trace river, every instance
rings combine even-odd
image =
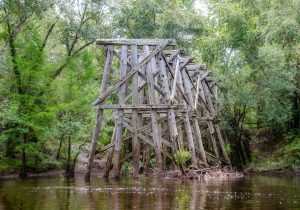
[[[64,210],[107,209],[111,210],[116,209],[141,209],[145,210],[152,209],[158,210],[167,209],[263,209],[300,209],[300,177],[295,176],[289,177],[263,176],[256,175],[242,178],[223,181],[212,180],[208,181],[186,181],[170,179],[158,179],[145,177],[135,180],[129,177],[124,177],[120,181],[110,180],[105,180],[101,177],[93,176],[89,185],[84,182],[82,176],[78,176],[74,179],[68,180],[62,177],[46,177],[30,178],[26,180],[13,179],[7,180],[0,180],[0,210]]]

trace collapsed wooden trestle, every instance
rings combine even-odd
[[[158,176],[163,173],[164,157],[173,159],[172,154],[180,149],[190,150],[191,154],[191,164],[195,167],[209,166],[221,161],[229,164],[229,159],[226,153],[224,142],[218,121],[217,84],[211,77],[212,73],[208,71],[205,65],[197,65],[193,63],[193,57],[184,55],[184,49],[174,49],[176,44],[175,40],[139,39],[108,40],[106,39],[95,42],[105,49],[106,57],[99,97],[93,104],[97,109],[97,114],[85,180],[89,181],[98,138],[100,133],[104,109],[113,109],[112,116],[115,122],[114,132],[110,144],[103,148],[110,151],[108,158],[105,176],[109,176],[109,171],[113,169],[112,177],[116,178],[120,176],[121,148],[124,141],[132,140],[132,154],[126,156],[132,157],[134,171],[132,176],[137,177],[139,173],[140,154],[147,148],[153,148],[156,159]],[[118,104],[107,104],[107,99],[118,93]],[[118,81],[110,87],[108,87],[109,80],[119,77]],[[113,70],[113,63],[119,65],[118,71]]]

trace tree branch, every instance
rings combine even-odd
[[[53,30],[54,27],[56,23],[53,23],[50,27],[43,42],[42,46],[40,47],[40,51],[43,51],[46,45],[48,39],[50,35]]]
[[[95,40],[94,40],[92,41],[91,41],[85,44],[79,48],[75,51],[74,52],[74,53],[68,56],[65,62],[54,71],[51,76],[53,79],[57,77],[63,70],[67,65],[71,59],[73,57],[81,51],[93,43],[94,43]]]

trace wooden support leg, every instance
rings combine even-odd
[[[189,119],[188,113],[186,112],[182,113],[183,115],[183,119],[185,130],[187,137],[188,147],[192,154],[191,153],[192,157],[191,155],[192,164],[193,166],[197,166],[196,154],[193,140],[192,131]]]
[[[216,142],[215,135],[213,134],[215,134],[212,122],[208,122],[209,131],[210,133],[211,141],[215,155],[218,159],[219,158],[219,154]]]
[[[198,143],[200,154],[201,159],[203,162],[207,164],[207,161],[204,148],[203,145],[202,137],[201,135],[201,131],[199,125],[199,124],[196,118],[193,118],[194,131],[196,139]]]
[[[182,125],[179,125],[178,130],[179,135],[178,136],[178,149],[182,150],[183,149],[184,149],[183,139],[185,139],[183,137],[184,133],[183,135]]]
[[[95,127],[93,133],[92,141],[91,144],[89,157],[87,166],[87,170],[85,176],[85,180],[86,182],[90,182],[90,177],[94,158],[96,150],[97,142],[100,132],[100,128],[103,115],[103,110],[98,108],[97,112],[96,117]],[[113,55],[113,47],[114,46],[110,45],[106,47],[106,59],[101,86],[100,93],[99,92],[100,97],[106,92],[108,84],[110,69],[111,71],[111,66]]]
[[[157,111],[153,110],[152,109],[150,113],[151,115],[152,131],[153,135],[153,142],[154,140],[156,158],[158,171],[158,176],[162,176],[163,174],[163,168],[161,150],[162,146],[161,144],[161,140],[158,129],[158,124],[157,117],[158,119]],[[148,91],[148,95],[150,104],[156,104],[155,93],[154,85],[153,70],[151,64],[152,63],[147,63],[146,68],[147,77]],[[149,46],[145,46],[145,52],[146,56],[150,54],[150,50]]]
[[[113,147],[109,149],[108,154],[108,155],[106,163],[106,167],[104,173],[103,178],[108,178],[113,165],[112,163],[114,152],[114,147]],[[113,134],[111,139],[111,143],[114,143],[115,141],[116,125],[114,128]]]
[[[228,156],[226,151],[224,142],[222,134],[220,128],[221,127],[217,124],[216,126],[215,124],[215,129],[219,140],[221,149],[224,159],[228,162],[230,162],[230,160]]]
[[[169,85],[169,81],[167,72],[166,68],[166,64],[161,54],[162,53],[159,53],[158,58],[160,73],[161,78],[163,83],[164,97],[164,101],[165,103],[169,103],[171,99],[171,93]],[[174,148],[176,148],[178,144],[178,130],[177,130],[175,114],[173,109],[168,109],[167,114],[169,130],[171,140],[174,146]]]
[[[189,148],[192,153],[192,164],[195,166],[197,166],[196,155],[194,143],[191,127],[188,114],[187,113],[183,113],[184,124],[185,126],[187,137]],[[190,106],[193,106],[193,99],[190,84],[188,80],[188,76],[186,71],[183,69],[181,73],[183,74],[181,74],[184,90],[187,95],[189,102]]]
[[[119,178],[120,176],[120,170],[121,150],[121,143],[123,126],[124,114],[124,109],[119,109],[118,112],[118,116],[116,122],[116,129],[115,148],[114,155],[113,174],[112,178]],[[127,69],[127,54],[128,48],[127,44],[122,46],[121,57],[121,65],[120,70],[121,77],[122,79],[125,75],[126,77]],[[125,83],[120,86],[119,97],[119,104],[124,104],[126,96],[126,92],[128,81],[125,82]]]
[[[132,160],[133,166],[133,178],[138,178],[139,174],[139,167],[140,147],[140,142],[137,133],[138,127],[139,129],[139,122],[137,109],[133,109],[132,112],[132,126],[133,130],[132,135],[132,150],[133,156]],[[133,75],[132,86],[132,104],[139,104],[140,100],[139,99],[138,88],[139,90],[138,83],[138,72],[137,72]],[[136,66],[138,62],[137,61],[138,57],[137,56],[137,45],[132,45],[131,48],[131,63],[132,67]]]

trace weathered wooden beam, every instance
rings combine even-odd
[[[166,69],[166,64],[163,58],[161,53],[159,53],[158,57],[158,61],[160,72],[160,76],[162,80],[163,84],[164,96],[164,103],[168,104],[169,103],[170,95],[170,90],[168,82],[168,77]],[[168,114],[167,114],[169,130],[171,139],[174,146],[178,145],[177,139],[178,137],[178,133],[177,129],[176,124],[175,114],[173,109],[168,109]]]
[[[99,105],[99,109],[131,109],[142,110],[159,109],[178,109],[182,107],[180,105],[176,105],[160,104],[137,104],[133,105],[117,104],[108,104],[106,105]]]
[[[204,148],[203,143],[200,127],[196,118],[193,118],[193,122],[195,137],[198,144],[201,160],[207,165],[208,165],[206,157]]]
[[[217,158],[219,158],[219,152],[217,146],[215,137],[215,133],[213,125],[211,121],[207,122],[210,133],[211,142],[213,147],[214,152]]]
[[[166,62],[166,66],[172,78],[173,80],[175,76],[172,68],[167,61],[167,60],[163,53],[162,52],[162,56],[165,62]],[[177,82],[177,87],[180,93],[182,98],[184,99],[186,103],[189,103],[187,98],[186,97],[184,93],[184,90],[180,87],[178,83]]]
[[[159,150],[160,154],[162,152],[166,154],[170,159],[173,159],[173,157],[167,153],[165,153],[167,152],[163,150],[162,147],[158,148],[157,149],[155,141],[154,143],[149,140],[146,136],[140,133],[138,133],[138,137],[142,139],[143,141],[151,146],[155,149]],[[132,131],[132,128],[128,123],[124,122],[124,127],[130,131]],[[164,143],[168,146],[172,146],[165,140],[162,142]],[[153,136],[152,137],[153,139]]]
[[[103,116],[103,110],[99,109],[97,110],[95,126],[93,132],[92,140],[90,148],[89,158],[88,159],[87,170],[85,174],[85,180],[86,182],[90,182],[90,177],[94,158],[97,144],[97,142],[100,132],[101,123]],[[106,59],[104,68],[103,77],[99,94],[100,98],[106,92],[108,84],[112,61],[113,55],[113,47],[114,46],[110,45],[106,47]]]
[[[137,109],[133,109],[132,112],[132,152],[133,172],[133,176],[134,178],[138,178],[139,174],[139,165],[140,145],[139,138],[137,134],[137,131],[139,126]],[[132,84],[132,104],[136,105],[140,103],[138,92],[139,87],[138,86],[138,71],[133,75]],[[133,68],[138,64],[137,45],[132,45],[131,48],[131,65]]]
[[[142,67],[146,64],[158,53],[166,46],[171,42],[169,41],[165,41],[167,42],[164,42],[151,53],[150,53],[145,57],[143,61],[142,61],[137,65],[127,74],[118,81],[113,87],[108,90],[98,99],[92,104],[95,106],[101,104],[102,102],[116,90],[133,75]],[[127,63],[126,64],[127,66]]]
[[[116,121],[116,133],[115,140],[114,155],[113,178],[119,178],[120,176],[120,163],[121,149],[122,141],[121,143],[122,137],[123,124],[124,116],[124,109],[118,109],[118,117]],[[127,75],[127,56],[128,46],[126,45],[122,45],[121,59],[120,72],[120,77],[123,78]],[[128,80],[127,80],[120,86],[119,95],[119,104],[122,105],[126,102],[125,101],[126,92],[128,84]]]
[[[193,138],[192,131],[189,119],[186,119],[186,116],[184,116],[185,126],[187,135],[188,145],[188,146],[191,151],[192,155],[192,159],[193,165],[197,166],[196,156],[195,149],[195,145],[194,140],[196,140],[197,139]],[[191,90],[190,83],[187,77],[187,73],[184,69],[181,73],[182,80],[185,93],[187,95],[189,102],[189,104],[193,105],[193,96]],[[196,133],[198,134],[196,135],[202,135],[200,134]],[[193,119],[195,119],[194,117]]]
[[[168,45],[172,46],[177,44],[175,39],[97,39],[96,42],[97,45],[142,45],[155,46],[163,44],[166,42],[168,42],[167,46]]]
[[[168,63],[172,62],[177,56],[178,58],[178,55],[184,51],[184,48],[181,48],[177,50],[168,57],[167,60]]]
[[[158,118],[156,110],[152,110],[151,113],[151,120],[152,126],[153,138],[155,146],[154,148],[156,155],[157,164],[158,170],[158,175],[161,176],[163,175],[163,165],[161,153],[162,146],[161,143],[161,138],[159,134],[157,118]],[[147,83],[148,85],[148,95],[149,101],[152,105],[158,103],[156,102],[154,86],[153,70],[152,67],[151,62],[146,64]],[[150,49],[148,45],[144,46],[145,54],[148,58],[150,53]],[[153,57],[151,57],[151,59],[156,59]]]
[[[215,129],[218,137],[221,149],[224,159],[228,162],[230,162],[230,160],[228,156],[226,151],[223,137],[221,132],[220,127],[217,123],[215,126]]]

